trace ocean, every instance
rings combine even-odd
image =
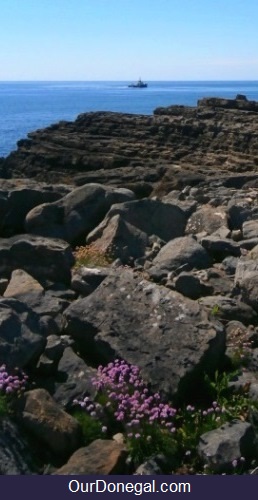
[[[62,120],[73,120],[81,113],[92,111],[109,111],[151,115],[156,107],[165,106],[176,104],[192,106],[197,105],[197,100],[203,97],[214,96],[233,98],[238,94],[245,94],[249,100],[258,100],[258,81],[193,81],[178,81],[148,82],[148,87],[144,89],[127,88],[130,82],[62,82],[0,82],[0,157],[5,157],[16,148],[17,141],[27,136],[28,132],[44,127]]]

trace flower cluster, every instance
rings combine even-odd
[[[156,424],[163,426],[174,432],[173,419],[177,411],[168,404],[162,402],[159,393],[151,394],[149,390],[140,376],[140,370],[138,366],[128,364],[123,360],[116,359],[114,363],[110,363],[105,367],[99,366],[97,376],[93,382],[100,391],[105,392],[107,397],[106,408],[112,407],[116,421],[124,423],[126,432],[129,437],[140,437],[140,431],[144,426],[148,425],[152,426]]]
[[[245,395],[228,393],[228,374],[215,374],[215,379],[210,384],[213,394],[214,400],[210,399],[209,406],[196,407],[191,404],[176,409],[168,403],[163,401],[159,393],[152,393],[140,375],[140,368],[123,360],[117,359],[105,367],[99,366],[97,373],[92,381],[97,390],[97,395],[93,401],[87,396],[81,401],[73,401],[86,411],[82,414],[87,425],[85,425],[91,438],[89,430],[110,436],[118,432],[122,432],[133,460],[135,464],[141,462],[152,455],[158,453],[165,455],[170,465],[170,470],[177,470],[178,466],[187,467],[187,470],[205,470],[207,466],[198,455],[198,445],[201,435],[219,427],[225,422],[240,418],[246,421],[249,405]],[[244,466],[243,459],[238,462],[233,461],[232,466],[234,470]]]
[[[18,373],[13,375],[9,374],[6,368],[6,364],[5,366],[4,364],[0,366],[0,393],[6,394],[6,395],[15,393],[19,393],[19,392],[24,390],[27,382],[28,376],[21,372]]]
[[[140,370],[137,366],[128,364],[123,360],[116,359],[113,363],[109,363],[106,367],[100,366],[94,379],[93,383],[98,390],[99,397],[97,402],[92,402],[87,396],[82,402],[74,401],[83,408],[94,418],[101,419],[103,423],[102,431],[105,432],[109,429],[110,423],[114,431],[122,431],[129,444],[137,442],[137,448],[144,446],[146,452],[148,452],[147,448],[154,450],[159,450],[164,439],[172,439],[176,429],[174,423],[174,418],[177,410],[167,403],[162,402],[159,393],[152,394],[144,382],[140,375]]]

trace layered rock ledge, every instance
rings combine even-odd
[[[166,108],[157,108],[152,116],[135,115],[107,112],[94,112],[82,114],[73,122],[61,122],[44,129],[28,134],[28,138],[18,141],[18,149],[0,162],[0,170],[2,177],[28,177],[43,181],[62,182],[80,185],[89,182],[93,182],[126,187],[134,187],[140,194],[149,195],[154,186],[162,194],[174,188],[181,188],[187,184],[194,185],[208,176],[213,177],[215,169],[223,175],[255,172],[258,164],[258,123],[257,102],[249,101],[244,96],[238,95],[235,99],[205,98],[199,101],[197,107],[173,106]]]

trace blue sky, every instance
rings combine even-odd
[[[252,0],[0,0],[0,80],[135,80],[140,76],[145,80],[258,80],[258,0]]]

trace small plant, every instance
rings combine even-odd
[[[110,266],[113,260],[112,256],[106,253],[101,251],[93,244],[89,245],[76,247],[74,254],[75,260],[75,267],[87,266],[88,267],[93,267],[97,266],[102,267]]]
[[[103,433],[105,433],[105,430],[102,425],[100,420],[98,420],[89,414],[84,411],[78,410],[73,411],[73,417],[80,423],[82,430],[84,445],[88,445],[93,441],[100,438],[103,438]]]
[[[0,366],[0,417],[9,413],[14,397],[18,397],[25,389],[28,377],[22,371],[16,370],[14,374],[10,374],[7,370],[4,364]]]
[[[211,311],[211,315],[215,317],[217,317],[218,316],[220,312],[220,308],[218,304],[216,304],[212,307]]]
[[[221,375],[217,370],[213,381],[206,374],[205,380],[209,385],[213,395],[221,408],[223,409],[224,421],[231,421],[234,419],[247,420],[252,410],[257,410],[257,403],[249,398],[248,394],[249,388],[248,384],[238,392],[234,392],[230,387],[230,383],[236,372],[232,373],[227,373],[223,372]]]
[[[3,416],[8,414],[8,404],[6,396],[0,393],[0,419]]]
[[[249,336],[248,330],[239,328],[230,333],[228,337],[227,342],[229,357],[234,368],[238,368],[243,367],[247,367],[252,357],[253,343]]]
[[[237,368],[238,367],[247,367],[251,359],[252,347],[251,342],[247,343],[242,343],[235,347],[230,358],[232,363],[233,367]]]

